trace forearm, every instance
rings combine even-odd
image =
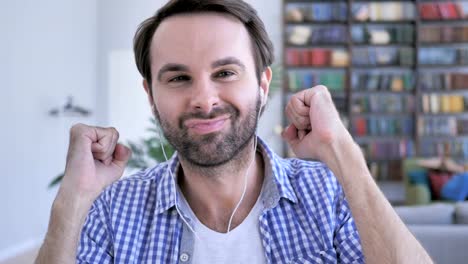
[[[432,263],[430,258],[422,247],[400,219],[376,184],[371,176],[359,146],[350,140],[345,143],[339,143],[335,145],[330,149],[329,158],[326,162],[336,176],[343,188],[355,222],[360,236],[364,254],[366,259],[366,263]]]
[[[47,263],[50,264],[60,263],[61,264],[76,263],[76,254],[81,230],[87,214],[92,203],[87,199],[83,199],[83,197],[75,196],[72,197],[63,195],[59,192],[53,204],[47,233],[43,244],[40,249],[38,256],[35,262],[37,264]]]

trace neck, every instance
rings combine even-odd
[[[191,164],[182,157],[180,157],[181,168],[179,178],[179,185],[190,206],[200,221],[213,230],[224,233],[227,229],[228,221],[241,197],[245,184],[245,177],[247,177],[247,186],[245,195],[241,203],[234,216],[231,230],[243,221],[254,205],[260,193],[263,180],[263,158],[254,151],[254,140],[252,139],[250,143],[232,159],[225,164],[215,167],[201,167]]]

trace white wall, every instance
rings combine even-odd
[[[116,126],[121,130],[123,139],[136,139],[145,133],[150,115],[143,89],[131,55],[133,36],[139,22],[152,15],[166,0],[143,0],[139,1],[117,0],[16,0],[0,2],[0,31],[2,38],[0,42],[0,105],[1,127],[0,170],[1,174],[0,197],[0,260],[24,248],[38,243],[46,231],[50,208],[57,189],[47,189],[48,182],[64,168],[69,128],[75,122]],[[264,21],[275,46],[278,63],[280,59],[281,31],[280,24],[281,0],[249,0]],[[281,145],[273,131],[274,126],[281,123],[280,106],[280,96],[273,96],[261,122],[260,133],[277,151],[281,151]],[[51,117],[47,115],[48,110],[63,104],[67,95],[73,95],[79,104],[92,110],[94,114],[89,118]]]
[[[63,104],[67,95],[73,95],[80,105],[95,110],[96,79],[96,53],[97,47],[96,4],[94,0],[45,0],[41,1],[27,0],[2,1],[0,5],[0,92],[0,110],[1,122],[0,137],[2,141],[0,151],[0,213],[0,260],[22,248],[35,243],[43,236],[47,226],[51,203],[57,190],[47,188],[47,184],[54,176],[63,171],[68,137],[68,128],[71,123],[78,121],[93,123],[95,118],[53,118],[48,116],[49,109]]]

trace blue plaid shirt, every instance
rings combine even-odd
[[[265,164],[265,180],[260,199],[263,203],[264,209],[259,219],[259,231],[268,263],[365,263],[359,236],[343,191],[333,174],[323,163],[281,158],[272,152],[263,141],[259,139],[258,149],[262,153]],[[168,171],[168,166],[175,172],[179,164],[176,154],[169,161],[116,182],[106,189],[94,203],[90,210],[82,230],[77,256],[77,263],[191,263],[195,237],[180,217],[184,217],[192,227],[195,221],[189,218],[189,212],[181,210],[182,216],[175,210],[175,202],[180,203],[180,199],[175,190],[174,182]]]

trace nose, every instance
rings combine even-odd
[[[216,107],[220,104],[220,100],[218,92],[219,92],[214,83],[209,80],[198,80],[194,82],[190,102],[190,106],[192,111],[200,112],[205,113],[211,113],[212,109]]]

